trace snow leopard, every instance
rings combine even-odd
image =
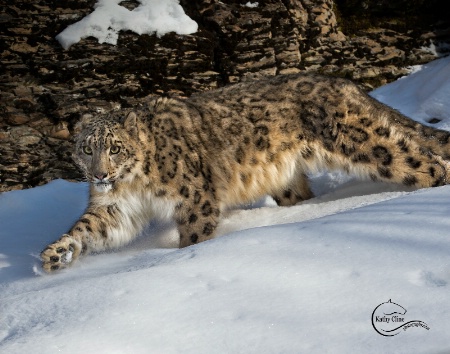
[[[308,179],[311,172],[323,170],[341,170],[361,178],[396,183],[419,188],[439,186],[449,183],[450,133],[424,125],[375,100],[357,85],[345,79],[303,73],[277,76],[232,85],[182,98],[157,98],[141,106],[93,115],[84,115],[76,125],[73,158],[90,183],[90,197],[86,211],[68,232],[41,253],[44,271],[50,272],[67,267],[82,255],[116,248],[131,242],[153,218],[169,218],[175,222],[179,233],[179,247],[190,246],[213,238],[222,213],[229,207],[254,201],[266,195],[272,196],[279,206],[289,206],[313,198]]]

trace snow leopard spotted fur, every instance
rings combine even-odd
[[[77,132],[74,159],[91,183],[89,204],[86,211],[68,232],[42,252],[43,268],[49,272],[68,266],[80,256],[89,252],[116,248],[129,242],[155,217],[171,217],[176,222],[180,237],[179,247],[186,247],[212,238],[223,210],[232,205],[253,201],[270,194],[280,206],[292,205],[313,197],[306,174],[321,169],[340,169],[360,177],[418,187],[440,186],[449,183],[450,133],[425,126],[378,102],[347,80],[308,74],[297,74],[268,78],[257,81],[237,84],[217,90],[194,95],[187,99],[158,99],[141,108],[83,117],[76,127]]]

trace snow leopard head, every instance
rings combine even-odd
[[[76,163],[84,173],[86,178],[95,188],[98,192],[107,192],[113,188],[115,183],[119,181],[128,181],[132,180],[135,174],[135,168],[138,161],[137,152],[139,148],[137,136],[137,117],[134,112],[130,112],[124,115],[123,111],[95,116],[89,115],[83,116],[75,128],[75,150],[73,154],[73,158]]]

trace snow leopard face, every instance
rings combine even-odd
[[[107,192],[111,190],[116,182],[121,181],[131,180],[134,174],[133,171],[137,161],[136,154],[138,147],[136,140],[134,136],[136,129],[136,117],[134,113],[130,113],[125,119],[124,118],[113,114],[101,115],[94,117],[90,115],[85,115],[77,125],[75,129],[77,134],[75,142],[75,150],[73,155],[73,159],[84,173],[86,178],[95,188],[98,192]]]

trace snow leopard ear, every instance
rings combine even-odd
[[[123,123],[123,125],[127,132],[132,136],[137,136],[138,133],[137,116],[135,112],[130,112],[126,117]]]
[[[86,127],[93,117],[93,115],[91,114],[83,114],[79,121],[75,124],[74,128],[74,132],[76,135],[78,134]]]

